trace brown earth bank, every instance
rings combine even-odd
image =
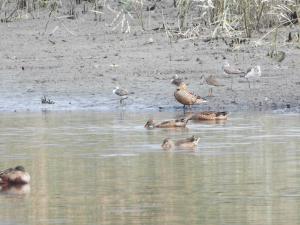
[[[69,19],[63,16],[52,16],[49,21],[49,12],[45,11],[33,18],[29,15],[14,22],[0,24],[1,33],[0,50],[1,57],[0,74],[0,111],[81,110],[115,111],[120,109],[118,96],[111,93],[115,86],[119,86],[133,92],[122,107],[128,110],[137,111],[161,110],[166,111],[180,110],[182,106],[175,100],[174,95],[175,86],[171,85],[170,80],[176,74],[188,84],[191,91],[205,97],[210,87],[204,81],[203,76],[214,75],[223,86],[213,88],[213,97],[207,97],[208,102],[198,106],[193,106],[193,110],[225,110],[230,111],[287,109],[293,111],[300,111],[300,41],[286,42],[289,32],[299,32],[299,25],[288,26],[281,28],[276,49],[286,52],[285,58],[281,63],[266,55],[271,49],[272,36],[268,35],[269,29],[256,34],[250,39],[221,38],[215,39],[210,39],[212,30],[203,26],[200,37],[189,39],[167,37],[165,29],[155,29],[163,27],[163,20],[167,24],[176,24],[176,15],[169,14],[165,7],[167,18],[162,19],[162,10],[156,10],[145,13],[145,30],[142,29],[135,19],[128,18],[130,29],[130,33],[125,33],[113,22],[118,12],[112,12],[101,15],[100,21],[95,21],[95,15],[91,12],[78,15],[76,19]],[[222,66],[226,61],[244,70],[251,66],[260,65],[262,69],[262,76],[259,81],[250,80],[250,89],[246,79],[237,75],[229,77],[224,74]],[[55,104],[40,104],[43,96],[55,102]],[[83,5],[78,5],[79,13]],[[244,40],[241,44],[238,40]]]

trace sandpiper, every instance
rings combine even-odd
[[[225,74],[230,76],[231,78],[231,89],[232,91],[233,81],[233,75],[241,75],[245,74],[245,72],[238,68],[236,68],[232,66],[230,66],[230,64],[226,61],[224,65],[223,66],[223,70]]]
[[[178,86],[183,83],[184,83],[181,77],[180,79],[177,74],[174,76],[173,77],[171,80],[171,84],[173,84],[177,86]]]
[[[211,76],[205,78],[206,83],[211,86],[220,87],[218,86],[223,86],[225,85],[221,84],[220,83],[213,75],[209,75]],[[209,91],[208,96],[213,96],[212,93],[213,88],[211,87]]]
[[[120,96],[120,104],[122,104],[124,100],[128,98],[129,92],[125,89],[123,89],[117,86],[113,91],[113,93],[119,96]]]
[[[248,69],[246,75],[244,77],[247,79],[249,86],[250,89],[250,82],[249,80],[251,79],[256,80],[254,79],[258,80],[261,76],[261,67],[258,65],[254,67]]]

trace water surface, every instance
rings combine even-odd
[[[143,125],[150,116],[160,120],[179,116],[171,113],[150,114],[82,112],[53,112],[49,113],[0,113],[0,167],[5,168],[21,164],[30,172],[32,179],[30,186],[20,190],[3,190],[0,194],[0,225],[17,224],[136,224],[285,224],[300,224],[300,118],[298,114],[232,114],[227,122],[222,124],[206,123],[189,123],[188,129],[166,130],[144,130]],[[159,145],[166,136],[175,139],[184,138],[192,135],[200,136],[201,140],[196,152],[179,151],[175,152],[164,152]]]

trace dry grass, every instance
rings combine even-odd
[[[201,36],[201,31],[205,28],[212,30],[212,36],[238,36],[251,37],[254,32],[258,32],[266,28],[280,27],[284,25],[296,22],[293,17],[293,13],[300,13],[300,0],[165,0],[165,2],[159,1],[161,5],[164,4],[168,7],[177,12],[177,18],[175,18],[177,26],[170,29],[175,31],[174,36],[181,38],[195,38]],[[138,23],[143,30],[145,30],[144,21],[144,12],[146,8],[145,4],[150,4],[149,1],[139,0],[121,0],[118,5],[115,1],[103,0],[88,0],[90,1],[77,0],[0,0],[0,17],[2,22],[9,22],[21,19],[28,14],[32,17],[36,17],[41,9],[48,9],[52,14],[54,5],[65,9],[70,16],[76,17],[78,12],[76,10],[77,5],[84,4],[84,10],[81,12],[86,12],[86,4],[92,5],[90,12],[95,13],[95,20],[101,20],[101,15],[107,13],[114,13],[114,18],[111,22],[112,29],[115,30],[119,29],[123,32],[130,32],[131,28],[131,23],[134,21]]]

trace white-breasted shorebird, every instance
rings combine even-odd
[[[125,99],[127,99],[129,94],[133,94],[133,92],[129,93],[126,89],[121,88],[117,86],[113,91],[113,93],[119,96],[120,98],[120,104],[122,104]]]
[[[250,87],[250,81],[251,79],[256,80],[258,80],[261,76],[261,67],[258,65],[254,67],[248,69],[247,72],[244,77],[246,78],[249,84],[249,89]]]
[[[179,77],[177,74],[174,76],[173,77],[171,80],[171,84],[175,84],[173,85],[178,86],[183,83],[184,83],[181,77],[180,79]]]

